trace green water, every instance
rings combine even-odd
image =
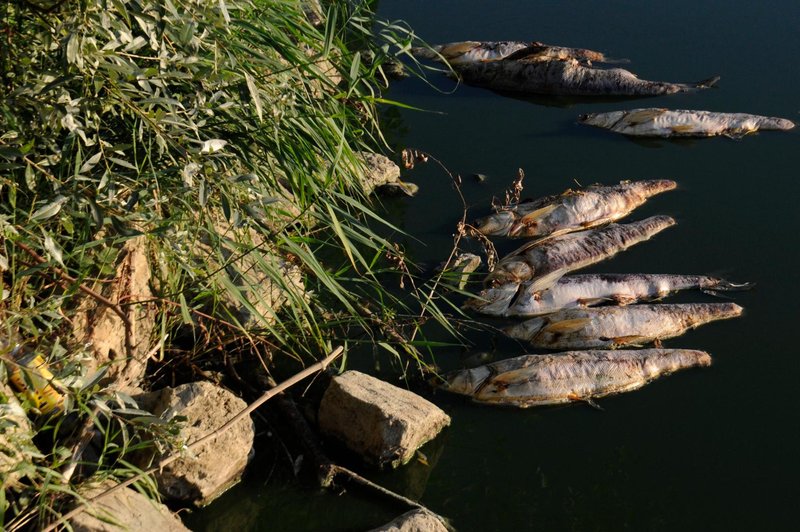
[[[800,120],[800,2],[381,1],[379,16],[406,21],[430,43],[471,40],[523,39],[605,51],[609,56],[631,59],[625,66],[646,80],[696,81],[720,74],[718,89],[644,100],[588,102],[514,99],[466,86],[445,95],[416,79],[394,84],[388,97],[435,112],[402,112],[391,135],[398,147],[413,146],[434,155],[452,171],[464,176],[463,190],[473,218],[488,212],[492,195],[500,196],[520,167],[526,174],[525,196],[549,195],[579,183],[614,183],[622,179],[671,178],[679,183],[679,190],[656,197],[628,219],[640,219],[658,213],[673,215],[679,224],[655,238],[587,271],[720,274],[734,281],[756,281],[757,288],[733,296],[747,311],[739,320],[717,322],[670,341],[666,345],[708,350],[715,360],[711,368],[674,374],[639,391],[602,400],[603,413],[584,406],[521,410],[482,407],[442,393],[428,396],[452,416],[453,424],[432,452],[431,468],[417,464],[392,475],[372,475],[451,519],[458,530],[797,530],[800,358],[797,353],[800,132],[766,132],[736,141],[726,138],[638,142],[575,123],[577,115],[589,112],[653,106],[764,114]],[[379,525],[400,511],[353,492],[337,496],[268,482],[269,465],[190,521],[192,526],[209,530],[362,530]],[[416,199],[402,199],[389,205],[398,222],[421,242],[405,240],[413,259],[425,263],[441,262],[463,208],[446,174],[430,163],[407,174],[422,190]],[[436,363],[451,369],[460,365],[459,352],[441,351]],[[430,76],[430,83],[449,93],[456,86],[442,76]],[[503,344],[496,355],[498,359],[521,354],[519,348]],[[686,294],[674,301],[709,300],[702,294]],[[482,184],[467,177],[477,172],[489,176]],[[516,244],[498,242],[500,252]]]

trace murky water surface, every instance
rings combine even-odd
[[[756,113],[800,120],[800,3],[796,1],[551,2],[382,0],[378,13],[385,19],[404,19],[428,42],[516,39],[590,48],[631,60],[624,66],[646,80],[693,81],[721,75],[718,88],[697,93],[639,100],[597,102],[510,98],[477,88],[460,87],[438,74],[428,79],[439,91],[416,79],[397,83],[387,96],[433,112],[400,112],[392,141],[427,151],[464,178],[463,191],[473,217],[487,213],[492,196],[500,196],[521,167],[526,172],[525,196],[558,193],[576,183],[613,183],[623,179],[673,178],[680,189],[654,198],[628,219],[639,219],[659,213],[675,216],[679,225],[588,271],[714,274],[758,284],[753,291],[733,295],[747,310],[744,318],[712,324],[665,343],[669,346],[708,350],[715,359],[712,368],[675,374],[636,392],[601,400],[605,413],[583,406],[522,410],[487,408],[440,393],[431,398],[453,417],[453,425],[428,453],[432,467],[420,465],[376,478],[450,518],[458,530],[795,530],[800,458],[798,322],[800,217],[800,132],[767,132],[736,141],[727,138],[640,142],[575,123],[578,114],[636,107],[662,107]],[[195,518],[210,530],[364,530],[390,519],[395,510],[354,494],[334,496],[288,488],[266,481],[267,470],[262,478],[252,478]],[[389,205],[403,227],[421,242],[405,241],[415,259],[429,264],[441,261],[463,208],[446,174],[430,163],[405,176],[421,186],[419,197]],[[444,368],[459,367],[460,353],[443,351],[436,360]],[[502,346],[494,356],[501,358],[522,354],[519,348]],[[689,293],[674,301],[707,300],[707,296]],[[482,184],[467,177],[478,172],[489,177]],[[509,251],[515,244],[500,241],[499,251]]]

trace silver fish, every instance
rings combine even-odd
[[[576,351],[547,355],[526,355],[448,374],[441,388],[451,392],[470,396],[477,402],[525,407],[581,401],[634,390],[661,376],[683,369],[711,365],[711,356],[706,352],[684,349],[646,349],[625,351]]]
[[[542,237],[587,229],[615,221],[627,215],[654,195],[674,189],[677,185],[673,180],[625,181],[613,186],[593,185],[577,191],[568,190],[559,195],[521,204],[477,220],[474,225],[478,231],[490,236],[528,237]]]
[[[640,345],[678,336],[687,330],[713,321],[740,316],[743,308],[733,303],[691,303],[687,304],[659,304],[567,309],[551,314],[531,319],[505,329],[506,334],[512,337],[529,341],[533,347],[551,349],[611,349],[627,345]]]
[[[496,286],[510,282],[519,283],[559,271],[560,275],[594,264],[649,238],[676,223],[674,219],[668,216],[654,216],[643,220],[627,224],[612,224],[602,228],[557,236],[544,241],[537,241],[528,243],[504,257],[487,277],[486,282],[492,286]]]
[[[559,278],[552,286],[538,289],[536,283],[526,282],[521,284],[509,283],[482,291],[480,297],[469,301],[465,306],[483,314],[507,317],[511,316],[528,317],[551,313],[568,308],[584,307],[607,303],[622,305],[661,298],[676,290],[699,289],[708,291],[748,290],[752,285],[748,283],[736,284],[718,278],[694,275],[644,274],[579,274]]]
[[[588,66],[575,58],[551,61],[516,59],[510,58],[481,62],[470,62],[454,65],[453,68],[464,83],[500,91],[534,94],[578,96],[650,96],[665,95],[708,88],[718,81],[718,77],[695,83],[677,83],[642,80],[628,70],[617,68],[604,69]]]
[[[761,130],[788,130],[794,128],[795,124],[787,119],[740,113],[727,113],[686,110],[671,110],[660,108],[650,108],[580,115],[579,122],[631,136],[664,137],[704,137],[720,135],[739,137]]]
[[[410,51],[417,57],[449,63],[452,67],[469,63],[492,61],[508,58],[525,58],[529,60],[563,60],[572,58],[588,62],[611,62],[603,53],[585,49],[547,45],[540,42],[512,41],[462,41],[430,46],[432,48],[415,47]]]

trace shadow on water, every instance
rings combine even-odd
[[[563,108],[570,108],[582,105],[607,104],[612,103],[628,102],[651,99],[655,98],[655,96],[612,96],[608,95],[588,96],[580,96],[533,94],[527,94],[518,92],[490,90],[494,93],[504,97],[529,103],[548,107]]]

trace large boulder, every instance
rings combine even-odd
[[[322,432],[344,443],[348,448],[362,456],[366,461],[382,467],[386,465],[396,467],[409,461],[420,446],[436,437],[442,429],[450,424],[450,418],[440,409],[428,401],[413,393],[357,371],[349,371],[333,378],[323,397],[319,412],[319,422]]]
[[[73,532],[118,532],[122,530],[138,531],[179,532],[189,531],[171,511],[166,506],[150,499],[137,491],[126,487],[89,504],[85,510],[70,520]],[[95,496],[113,486],[111,481],[84,491],[83,495],[88,498]]]
[[[150,285],[152,273],[146,237],[140,236],[126,242],[119,253],[116,264],[115,277],[106,283],[99,283],[94,289],[114,303],[122,303],[122,308],[132,326],[126,337],[126,327],[122,319],[113,309],[91,297],[84,296],[72,321],[74,341],[81,345],[88,345],[92,356],[85,367],[88,374],[95,373],[102,365],[108,368],[103,382],[122,392],[131,393],[136,391],[145,374],[147,358],[150,349],[155,326],[156,310]]]
[[[418,509],[407,512],[387,524],[369,531],[371,532],[448,532],[448,528],[445,525],[442,518],[428,511]]]
[[[214,499],[239,480],[249,459],[254,439],[254,426],[250,417],[244,417],[226,431],[202,446],[186,452],[184,456],[161,469],[156,475],[160,491],[165,497],[202,506]],[[185,444],[190,444],[219,428],[247,406],[245,402],[228,391],[208,382],[194,382],[136,397],[138,405],[160,417],[169,410],[169,415],[178,415],[187,417],[180,436]]]

